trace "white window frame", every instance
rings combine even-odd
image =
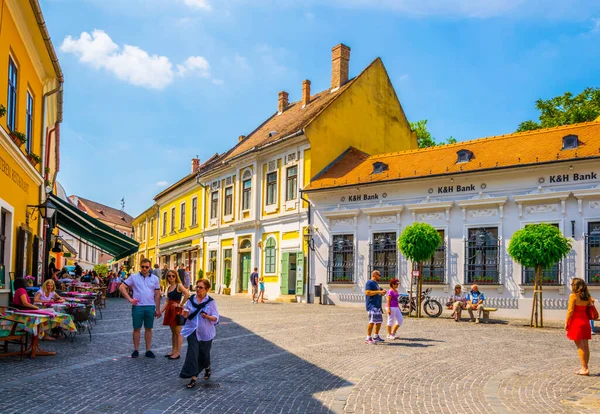
[[[191,221],[190,228],[193,228],[198,226],[198,213],[199,209],[198,202],[198,196],[194,196],[191,200],[191,207],[190,211]],[[194,202],[195,204],[195,215],[194,212]]]
[[[186,202],[184,201],[180,203],[179,210],[180,222],[179,231],[185,231],[186,227],[186,217],[187,211]],[[183,216],[182,213],[182,206],[183,208]]]
[[[234,185],[230,185],[230,186],[225,187],[223,193],[223,221],[225,222],[229,222],[233,221],[233,216],[234,206],[235,196]],[[227,190],[231,189],[231,206],[230,213],[226,215],[227,199]]]
[[[263,252],[263,270],[265,275],[268,275],[273,276],[277,275],[278,265],[278,254],[277,256],[278,246],[277,240],[274,235],[269,235],[265,240]],[[274,272],[267,272],[266,265],[266,256],[267,244],[271,238],[272,239],[273,239],[275,244],[274,248],[275,254],[274,261],[274,265],[275,269]]]
[[[171,217],[170,230],[170,234],[174,234],[176,232],[175,228],[176,210],[175,206],[171,207]]]
[[[268,170],[265,176],[264,187],[265,194],[264,199],[264,208],[266,213],[273,213],[278,210],[279,202],[279,195],[281,182],[280,177],[280,173],[279,168],[275,171],[269,172]],[[267,204],[268,198],[268,176],[275,173],[277,181],[275,187],[275,191],[274,200],[273,204]]]
[[[217,226],[219,221],[219,215],[220,217],[219,211],[220,205],[219,200],[220,202],[220,192],[218,188],[217,190],[211,191],[210,190],[209,197],[209,226]],[[217,195],[216,204],[215,208],[216,216],[212,218],[212,211],[213,213],[212,204],[213,199],[212,198],[214,193],[218,194]]]
[[[285,194],[284,201],[285,210],[293,210],[297,208],[299,204],[299,198],[298,194],[299,192],[299,188],[300,168],[297,162],[293,162],[285,166],[285,179],[283,185],[283,190]],[[288,169],[296,167],[296,189],[295,193],[294,198],[287,200],[288,192]]]
[[[167,215],[168,215],[167,211],[163,211],[162,224],[162,237],[165,237],[167,234]]]
[[[0,209],[7,212],[6,227],[6,238],[4,255],[5,259],[5,272],[4,283],[5,289],[0,290],[0,292],[6,293],[10,291],[10,269],[12,269],[12,258],[14,235],[14,208],[4,200],[0,197]]]

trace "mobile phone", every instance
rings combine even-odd
[[[207,313],[205,311],[201,311],[200,313],[202,316],[202,314],[206,315]]]

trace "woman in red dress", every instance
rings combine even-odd
[[[590,296],[586,283],[582,278],[573,278],[571,285],[572,294],[570,294],[568,308],[565,323],[565,329],[567,333],[567,337],[575,342],[581,362],[582,368],[574,374],[588,376],[589,372],[588,366],[590,354],[588,341],[591,340],[591,329],[587,312],[588,306],[594,303],[594,299]]]
[[[168,283],[166,291],[167,300],[161,310],[161,313],[164,313],[163,325],[170,327],[172,334],[172,351],[164,356],[171,360],[179,359],[183,339],[180,334],[184,321],[180,316],[178,319],[179,311],[183,309],[181,304],[186,302],[190,295],[189,291],[182,284],[177,273],[173,270],[169,270],[166,275]]]

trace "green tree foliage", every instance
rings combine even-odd
[[[228,288],[230,287],[231,281],[231,269],[229,268],[227,268],[225,272],[224,281],[225,286]]]
[[[540,266],[544,269],[552,266],[564,258],[571,249],[571,241],[563,236],[558,228],[550,224],[542,223],[529,225],[514,233],[510,241],[508,252],[513,259],[524,267],[533,268]]]
[[[204,278],[204,271],[201,269],[199,269],[197,273],[198,279],[199,280]]]
[[[536,101],[536,109],[540,111],[539,122],[530,120],[522,122],[518,127],[517,132],[519,132],[572,124],[576,123],[594,121],[600,114],[600,88],[587,88],[579,94],[574,96],[571,92],[567,92],[562,95],[545,100],[541,99]]]
[[[441,245],[442,241],[438,231],[432,226],[426,223],[421,223],[417,222],[405,228],[398,240],[398,246],[403,255],[413,262],[423,262],[432,258],[437,248]]]
[[[93,270],[96,271],[99,276],[103,277],[107,276],[107,275],[109,271],[109,267],[105,264],[98,264],[94,266]]]
[[[455,138],[451,136],[446,139],[446,142],[442,143],[437,143],[427,128],[427,124],[428,120],[424,119],[416,122],[410,122],[411,130],[415,132],[417,136],[418,146],[420,148],[432,147],[438,145],[448,144],[452,144],[457,142]]]

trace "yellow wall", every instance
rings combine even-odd
[[[311,146],[310,170],[305,172],[312,178],[326,167],[351,145],[369,154],[377,154],[417,148],[416,134],[412,132],[381,60],[377,60],[321,114],[305,130]]]
[[[291,232],[287,232],[283,233],[282,238],[282,240],[295,240],[299,238],[299,232],[297,231],[293,231]]]
[[[172,242],[192,236],[200,234],[202,230],[202,203],[203,191],[202,187],[198,186],[181,196],[169,202],[164,205],[160,206],[160,225],[161,229],[159,237],[159,241],[160,245]],[[197,209],[197,226],[191,229],[191,216],[192,198],[198,196]],[[184,200],[186,204],[186,221],[184,230],[180,230],[180,205]],[[162,220],[163,212],[167,212],[167,219],[166,236],[163,237]],[[175,233],[171,235],[171,209],[175,207],[175,225],[174,227]]]

